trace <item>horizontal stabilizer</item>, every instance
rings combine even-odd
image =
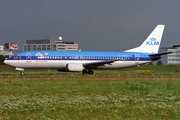
[[[172,52],[165,52],[167,53],[162,53],[154,54],[148,55],[151,56],[159,56],[169,54],[174,53]]]

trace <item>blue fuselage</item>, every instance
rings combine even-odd
[[[160,56],[152,57],[149,56],[150,53],[130,52],[110,52],[82,51],[33,51],[29,52],[25,52],[19,53],[6,60],[5,63],[6,63],[14,67],[21,68],[47,68],[66,69],[66,65],[69,64],[75,63],[76,64],[82,64],[95,63],[107,61],[111,61],[116,60],[110,64],[105,64],[102,66],[96,66],[92,69],[101,68],[109,68],[107,69],[114,68],[122,68],[134,66],[151,62],[160,59]]]

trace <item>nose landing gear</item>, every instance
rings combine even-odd
[[[15,70],[17,70],[21,71],[20,75],[24,75],[24,68],[15,68]]]
[[[23,71],[19,74],[24,75],[24,71]]]

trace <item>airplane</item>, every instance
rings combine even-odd
[[[83,76],[85,74],[92,74],[94,73],[92,69],[117,69],[130,67],[137,66],[161,59],[161,55],[169,54],[173,52],[159,53],[158,52],[161,41],[165,25],[157,25],[156,27],[143,43],[138,47],[123,51],[124,52],[119,52],[93,51],[32,51],[24,52],[16,54],[9,58],[4,61],[4,63],[11,66],[16,68],[16,70],[20,70],[21,71],[21,75],[24,75],[24,69],[31,69],[29,68],[38,69],[57,69],[58,71],[73,72],[82,72]]]

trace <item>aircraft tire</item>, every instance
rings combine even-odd
[[[88,73],[86,69],[83,69],[82,74],[84,75]]]
[[[93,74],[93,70],[89,70],[88,73],[89,74],[93,75],[91,74]]]
[[[24,72],[23,71],[19,74],[24,75]]]

